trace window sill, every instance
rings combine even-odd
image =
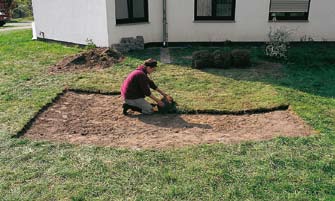
[[[193,23],[236,23],[236,21],[234,20],[194,20]]]
[[[143,25],[150,24],[150,22],[132,22],[130,23],[124,23],[116,24],[116,26],[123,26],[132,25],[130,26],[135,25]]]

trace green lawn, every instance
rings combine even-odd
[[[8,28],[12,28],[16,26],[14,26],[5,24],[5,25],[0,27],[0,31],[2,29]]]
[[[124,62],[114,67],[102,71],[79,73],[48,74],[47,68],[65,56],[84,51],[76,47],[68,47],[60,44],[31,41],[31,34],[29,30],[0,33],[0,196],[2,200],[335,200],[335,194],[335,56],[335,44],[306,44],[293,46],[290,51],[289,60],[283,64],[282,68],[266,71],[260,71],[253,69],[233,69],[219,70],[215,69],[195,70],[190,68],[190,62],[187,58],[196,48],[172,49],[173,65],[160,65],[159,69],[152,78],[176,99],[181,110],[211,109],[229,111],[237,111],[261,108],[270,108],[289,103],[295,112],[319,133],[309,137],[290,138],[282,137],[263,142],[249,142],[233,145],[220,144],[196,146],[164,151],[146,150],[135,151],[115,148],[71,145],[65,143],[41,142],[12,138],[39,110],[66,87],[76,89],[110,92],[119,90],[120,85],[125,76],[144,59],[150,57],[159,58],[159,49],[149,49],[129,54]],[[244,46],[251,50],[254,64],[264,59],[261,46]]]
[[[31,16],[27,17],[21,18],[12,18],[10,21],[10,23],[17,23],[26,22],[30,22],[34,21],[33,17]]]

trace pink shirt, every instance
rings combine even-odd
[[[153,81],[147,76],[147,73],[144,65],[140,65],[137,69],[131,72],[124,81],[121,87],[121,94],[124,99],[132,99],[145,98],[145,96],[150,96],[151,94],[150,88],[154,89],[156,91],[157,87]]]

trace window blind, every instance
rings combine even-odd
[[[271,0],[270,11],[271,12],[308,12],[309,6],[309,1],[311,0]]]

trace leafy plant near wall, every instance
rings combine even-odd
[[[284,27],[276,28],[275,29],[271,27],[268,33],[269,42],[267,42],[265,50],[266,57],[267,56],[278,59],[286,59],[288,55],[287,56],[289,45],[289,43],[291,40],[292,31],[291,31]]]
[[[94,44],[93,39],[89,39],[87,38],[86,40],[87,44],[86,48],[89,49],[93,49],[97,47],[95,43]]]
[[[14,1],[15,0],[5,0],[5,3],[8,5],[12,5]]]
[[[314,40],[312,36],[310,36],[304,35],[300,37],[300,42],[314,42]]]
[[[3,1],[5,2],[7,8],[5,9],[9,9],[11,11],[16,5],[14,0],[7,0]]]
[[[13,18],[18,18],[29,17],[33,16],[32,7],[32,1],[30,0],[6,0],[9,4],[7,5],[12,5],[11,8],[11,13]]]

